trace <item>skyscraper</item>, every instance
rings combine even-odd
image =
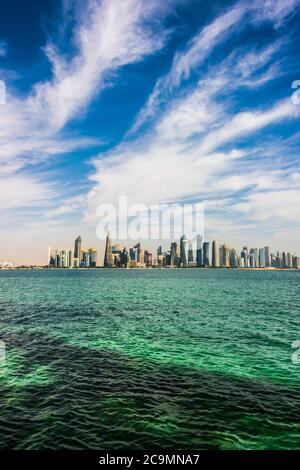
[[[220,250],[221,257],[220,262],[220,263],[222,267],[230,267],[230,248],[227,244],[223,244]]]
[[[82,240],[81,237],[81,236],[78,236],[75,241],[74,252],[74,258],[77,258],[79,262],[79,266],[82,258],[81,245]]]
[[[257,248],[252,248],[250,251],[253,256],[253,267],[257,268],[258,266],[259,268],[259,253]]]
[[[237,262],[238,264],[236,249],[234,249],[234,248],[230,250],[230,267],[233,268],[237,267]]]
[[[120,261],[121,267],[127,267],[128,265],[129,259],[128,252],[126,247],[124,247],[120,255]]]
[[[271,264],[270,259],[270,249],[267,245],[265,248],[264,246],[265,256],[265,265],[266,267],[270,267]]]
[[[265,248],[260,248],[259,251],[259,267],[265,267],[267,266],[266,259],[265,254],[266,256],[266,252]]]
[[[181,264],[183,267],[187,267],[188,265],[188,259],[189,245],[189,241],[187,240],[185,235],[183,235],[180,240],[180,254]]]
[[[197,267],[201,267],[203,264],[203,236],[199,235],[197,235],[196,244],[197,242],[196,251],[196,261]]]
[[[177,264],[178,252],[178,246],[177,242],[173,242],[171,243],[170,254],[170,264],[171,266],[175,266]]]
[[[215,267],[220,267],[220,251],[219,242],[215,240],[214,240],[212,244],[212,266]]]
[[[153,263],[152,254],[152,253],[146,250],[145,249],[144,255],[144,259],[146,267],[151,267]]]
[[[162,256],[162,246],[159,246],[157,249],[157,257]]]
[[[282,266],[283,268],[287,268],[288,266],[287,254],[288,253],[284,252],[282,254]]]
[[[206,268],[207,267],[210,265],[209,246],[209,242],[204,242],[203,245],[203,264]]]
[[[249,268],[249,260],[248,249],[247,247],[243,247],[243,249],[241,253],[241,257],[243,261],[243,267],[247,268],[248,266]]]
[[[97,265],[97,253],[96,249],[92,248],[89,248],[88,250],[89,256],[90,267],[93,268],[95,268]]]
[[[109,268],[113,267],[113,262],[112,245],[111,240],[109,235],[108,233],[106,240],[106,244],[104,260],[104,267]]]
[[[72,249],[70,249],[67,251],[68,263],[68,267],[71,268],[74,266],[74,254]]]
[[[193,242],[189,242],[188,251],[188,264],[191,265],[194,263],[194,253]]]

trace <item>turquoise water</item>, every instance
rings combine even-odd
[[[0,366],[0,448],[29,449],[107,449],[130,448],[143,449],[166,448],[191,449],[300,449],[300,364],[293,364],[291,343],[300,338],[300,271],[252,271],[184,269],[180,270],[88,270],[0,271],[0,339],[6,343],[6,363]]]

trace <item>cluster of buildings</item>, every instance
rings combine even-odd
[[[211,244],[203,240],[203,237],[199,235],[194,242],[189,241],[183,234],[179,243],[172,242],[168,251],[164,251],[160,245],[155,256],[147,250],[143,250],[140,243],[129,249],[123,248],[118,244],[113,244],[109,236],[107,236],[103,266],[108,268],[117,267],[121,268],[150,267],[179,267],[248,268],[300,268],[300,258],[288,252],[281,252],[271,253],[268,246],[261,248],[250,248],[244,247],[240,253],[235,249],[226,244],[222,244],[215,240]]]
[[[192,242],[187,239],[185,235],[181,237],[179,243],[175,241],[170,244],[170,249],[164,252],[162,245],[158,247],[155,255],[151,252],[142,248],[141,242],[128,249],[117,243],[113,243],[108,234],[106,242],[103,266],[107,268],[183,268],[188,267],[211,268],[277,268],[296,269],[300,268],[300,258],[289,252],[280,252],[272,253],[268,246],[261,248],[251,248],[243,247],[241,253],[227,244],[222,244],[215,240],[211,243],[204,240],[200,235]],[[82,240],[79,235],[74,242],[74,249],[55,249],[49,248],[48,259],[48,266],[54,268],[97,268],[97,251],[93,248],[86,249],[82,248]]]
[[[1,261],[0,259],[0,269],[13,269],[15,267],[14,264],[15,263],[5,261]]]
[[[75,241],[74,245],[74,249],[53,249],[49,246],[48,257],[48,266],[55,268],[95,268],[97,265],[97,252],[94,248],[90,248],[86,249],[82,248],[82,240],[80,236],[78,236]]]

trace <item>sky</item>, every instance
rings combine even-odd
[[[31,264],[46,264],[48,247],[73,247],[74,239],[80,234],[86,247],[95,246],[102,258],[103,242],[96,237],[99,204],[116,204],[120,195],[126,195],[130,204],[180,203],[203,202],[205,209],[205,239],[217,239],[239,248],[243,246],[256,247],[268,245],[274,250],[286,250],[300,254],[300,209],[299,120],[300,100],[292,83],[300,78],[299,38],[300,0],[235,1],[167,0],[42,0],[11,0],[1,4],[0,27],[0,79],[6,86],[6,101],[0,104],[0,260]]]

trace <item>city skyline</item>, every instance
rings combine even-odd
[[[99,256],[97,261],[97,251],[94,247],[86,249],[82,247],[82,239],[80,235],[75,239],[74,248],[55,249],[48,247],[48,266],[54,268],[94,268],[98,267],[113,268],[175,267],[179,268],[188,267],[206,268],[210,267],[217,268],[294,268],[300,268],[300,258],[297,254],[286,251],[278,251],[272,252],[269,246],[257,248],[244,246],[241,251],[227,244],[216,240],[208,241],[200,234],[192,241],[188,240],[185,235],[181,236],[179,241],[172,241],[169,246],[169,250],[163,249],[162,244],[158,246],[155,254],[142,246],[141,241],[128,248],[120,243],[115,243],[107,233],[103,262],[99,264]]]
[[[2,94],[0,101],[0,258],[18,263],[44,263],[44,246],[66,246],[73,233],[84,233],[88,245],[94,247],[99,203],[115,204],[120,195],[126,195],[130,204],[182,203],[196,200],[204,203],[206,212],[205,228],[208,239],[229,240],[233,246],[242,246],[245,239],[260,247],[267,239],[270,246],[296,252],[300,233],[299,105],[297,85],[300,78],[299,41],[300,1],[296,0],[245,1],[217,0],[211,4],[189,0],[185,1],[99,0],[85,2],[56,0],[23,3],[12,0],[2,4],[0,22],[0,79]]]

